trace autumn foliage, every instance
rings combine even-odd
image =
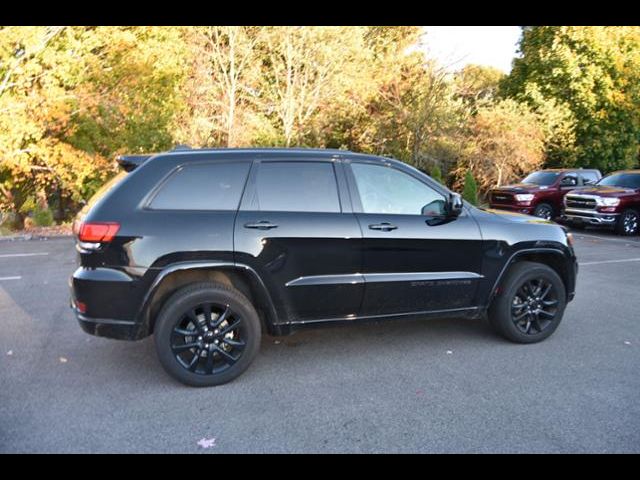
[[[425,56],[419,44],[430,40],[415,26],[306,27],[206,26],[199,27],[39,26],[0,28],[0,221],[22,227],[25,221],[43,223],[68,221],[85,201],[118,170],[114,161],[116,154],[162,151],[182,142],[196,147],[231,146],[301,146],[342,148],[400,158],[426,171],[441,171],[443,182],[461,190],[468,171],[473,173],[480,195],[493,185],[510,182],[543,165],[580,165],[598,167],[605,171],[637,165],[640,130],[640,27],[524,27],[519,56],[510,75],[487,67],[470,65],[453,74]]]

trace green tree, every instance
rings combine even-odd
[[[436,164],[431,170],[430,175],[432,178],[440,183],[445,183],[443,182],[442,173],[440,167]]]
[[[473,172],[482,193],[495,186],[514,181],[533,170],[541,167],[544,160],[544,132],[538,116],[525,104],[510,100],[505,100],[481,107],[469,123],[465,149],[454,172],[459,187],[469,170]]]
[[[465,104],[475,111],[478,105],[492,101],[497,94],[500,83],[505,76],[504,72],[494,67],[470,64],[464,67],[454,74],[454,87],[455,95],[463,100]]]
[[[501,89],[504,95],[525,101],[537,109],[541,102],[552,101],[552,108],[559,108],[565,128],[550,133],[550,139],[546,142],[551,163],[595,167],[608,171],[620,168],[629,168],[638,164],[640,129],[640,26],[536,26],[524,27],[519,47],[520,57],[514,60],[512,73],[502,82]]]
[[[463,193],[462,195],[464,199],[474,205],[478,205],[478,197],[477,184],[473,175],[471,171],[467,170],[464,178],[464,182]]]

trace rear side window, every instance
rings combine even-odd
[[[265,162],[260,165],[256,182],[258,209],[264,211],[324,212],[341,212],[335,175],[333,165],[328,162]]]
[[[581,177],[582,175],[584,185],[592,185],[596,183],[597,182],[599,178],[596,172],[580,172]]]
[[[150,203],[150,208],[161,210],[237,210],[250,165],[246,162],[235,162],[233,163],[198,164],[183,166],[173,173],[163,185]]]

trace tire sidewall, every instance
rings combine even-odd
[[[494,317],[493,322],[500,332],[509,339],[518,343],[537,343],[552,335],[561,322],[566,306],[566,291],[563,282],[556,272],[549,267],[543,265],[527,263],[528,268],[520,269],[509,276],[505,290],[497,302],[496,309],[492,312]],[[540,333],[532,335],[525,334],[518,329],[512,320],[512,300],[523,283],[529,280],[542,277],[553,284],[558,300],[558,310],[552,324]]]
[[[154,329],[154,340],[158,357],[162,365],[169,374],[180,382],[191,386],[202,387],[218,385],[226,383],[237,377],[247,369],[258,352],[260,344],[261,330],[258,315],[248,299],[238,292],[227,288],[220,288],[213,285],[200,284],[195,286],[186,287],[178,291],[166,302],[159,315]],[[178,362],[170,348],[172,330],[185,312],[197,305],[206,302],[228,304],[232,310],[242,317],[246,334],[246,345],[239,360],[233,365],[220,374],[208,375],[198,374],[187,370]]]

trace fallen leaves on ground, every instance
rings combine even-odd
[[[197,443],[199,446],[205,449],[215,447],[215,443],[216,439],[214,438],[207,439],[205,438],[201,438]]]

